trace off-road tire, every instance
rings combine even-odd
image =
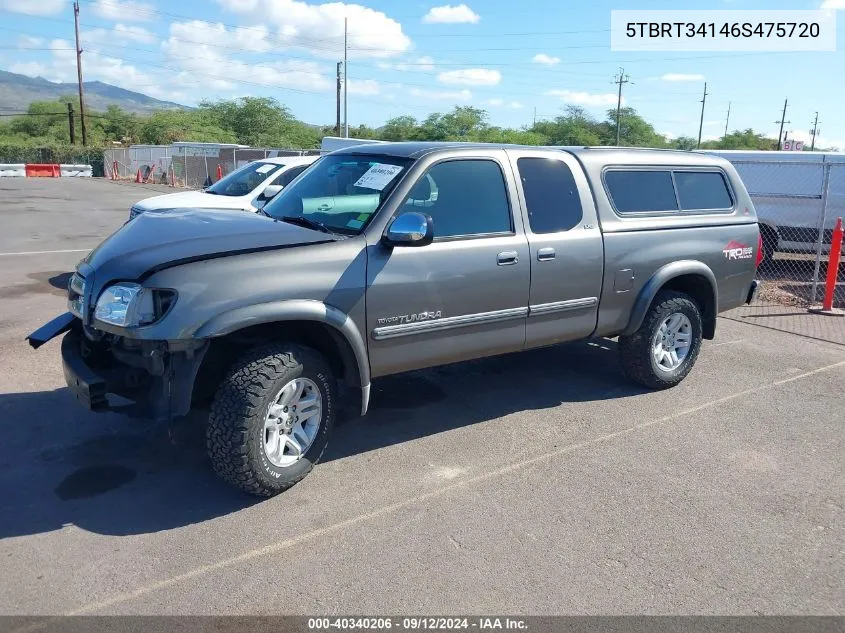
[[[702,325],[699,307],[693,299],[685,294],[673,291],[660,291],[653,300],[639,329],[630,336],[619,336],[618,345],[622,367],[626,375],[633,381],[653,389],[665,389],[677,385],[689,374],[698,356],[702,342]],[[663,321],[670,315],[677,312],[683,313],[689,318],[692,328],[692,338],[689,351],[682,364],[671,372],[658,368],[652,353],[652,339]]]
[[[761,226],[760,230],[763,247],[763,261],[761,266],[768,268],[771,268],[774,264],[774,255],[775,255],[778,243],[778,234],[773,230],[767,226]]]
[[[250,494],[268,497],[280,493],[303,479],[320,459],[327,445],[333,426],[337,404],[337,389],[335,379],[327,363],[316,351],[293,344],[274,343],[251,350],[235,362],[219,386],[212,404],[207,430],[207,449],[214,471],[225,481]],[[275,466],[267,458],[264,451],[264,420],[271,401],[287,382],[300,377],[310,378],[317,386],[323,398],[322,418],[317,436],[304,455],[296,463],[286,467]]]

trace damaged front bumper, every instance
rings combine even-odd
[[[166,420],[185,415],[190,411],[195,380],[209,343],[203,340],[171,341],[152,341],[122,337],[95,330],[84,331],[81,321],[68,313],[45,325],[28,337],[30,344],[36,348],[66,331],[61,347],[63,370],[68,388],[81,405],[92,411],[118,411],[132,416]]]

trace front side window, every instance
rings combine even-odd
[[[263,212],[273,218],[316,223],[333,232],[351,235],[360,233],[379,209],[413,161],[409,159],[377,154],[342,154],[324,156],[314,163],[308,171],[285,188],[267,205],[263,208]]]
[[[512,232],[510,207],[504,177],[498,164],[492,160],[472,159],[460,159],[442,162],[432,167],[421,177],[408,196],[405,206],[423,206],[422,211],[430,215],[433,220],[435,238],[481,235]]]
[[[260,162],[252,162],[234,171],[215,183],[204,191],[213,195],[232,196],[240,196],[249,195],[267,179],[283,167],[283,165]]]
[[[616,209],[620,213],[664,212],[669,211],[678,211],[678,205],[673,184],[671,171],[621,170],[611,170],[605,173],[605,181],[609,195]]]
[[[570,168],[563,161],[546,158],[526,158],[518,158],[517,165],[524,192],[530,227],[533,233],[542,234],[566,231],[578,225],[582,218],[582,210],[579,192]]]

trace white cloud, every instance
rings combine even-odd
[[[413,88],[409,90],[409,94],[415,97],[432,100],[470,101],[472,98],[472,94],[467,88],[459,91],[448,91],[422,90],[418,88]]]
[[[376,62],[378,68],[386,70],[396,70],[404,72],[411,71],[430,71],[434,69],[434,61],[432,57],[428,56],[423,56],[418,58],[412,59],[406,61],[394,63],[386,62]]]
[[[40,63],[33,61],[28,62],[14,63],[8,69],[11,73],[16,73],[34,77],[39,76],[44,76],[47,72],[47,67]]]
[[[349,94],[358,95],[376,95],[380,93],[380,86],[378,82],[374,80],[356,80],[350,77],[348,88]]]
[[[697,82],[702,81],[706,78],[701,74],[670,73],[666,73],[661,78],[662,80],[672,82]]]
[[[819,8],[822,9],[845,9],[845,0],[823,0]]]
[[[815,146],[816,150],[823,148],[836,148],[840,152],[845,151],[845,139],[835,139],[819,135],[816,135]],[[807,149],[811,148],[812,134],[808,132],[796,130],[797,131],[790,132],[789,137],[791,139],[799,140],[804,142]]]
[[[442,72],[436,77],[441,83],[457,85],[491,86],[500,83],[501,79],[501,74],[498,70],[494,70],[479,68],[471,68]]]
[[[486,104],[493,107],[503,107],[511,109],[519,109],[524,107],[523,103],[516,101],[511,101],[509,102],[503,99],[499,98],[494,98],[486,101]]]
[[[271,87],[287,87],[312,92],[328,91],[334,88],[335,82],[328,74],[328,69],[315,62],[302,60],[273,61],[260,64],[248,63],[222,54],[221,49],[211,45],[222,41],[233,47],[259,52],[267,50],[270,45],[266,38],[269,32],[263,26],[252,29],[228,29],[222,24],[213,24],[197,21],[181,23],[172,23],[170,27],[170,37],[161,45],[170,62],[182,70],[173,81],[175,85],[184,82],[195,82],[198,78],[206,87],[221,91],[235,90],[238,79]]]
[[[114,33],[116,37],[141,43],[154,43],[157,39],[155,35],[149,31],[139,26],[127,26],[121,23],[117,23],[114,28]]]
[[[138,0],[97,0],[93,7],[93,11],[97,16],[107,20],[118,21],[144,21],[151,20],[154,16],[154,12],[150,7],[149,3],[145,3]]]
[[[423,17],[423,22],[428,24],[441,23],[470,23],[475,24],[479,22],[480,16],[473,11],[465,4],[461,4],[455,6],[447,5],[431,8],[427,14]]]
[[[157,37],[149,31],[143,28],[135,26],[127,26],[119,23],[112,29],[98,28],[87,31],[83,31],[80,36],[83,47],[89,43],[112,44],[116,42],[128,40],[143,43],[150,44],[157,41]]]
[[[576,91],[554,89],[546,92],[545,95],[558,97],[565,102],[580,105],[597,107],[602,106],[615,105],[617,102],[617,95],[613,93],[592,93]],[[624,97],[622,102],[625,103]]]
[[[539,53],[532,58],[532,61],[540,64],[552,66],[557,64],[561,61],[559,57],[551,56],[544,53]]]
[[[24,49],[39,47],[44,44],[44,40],[39,37],[35,37],[27,35],[21,35],[18,39],[18,47]]]
[[[38,16],[46,16],[58,14],[65,8],[70,6],[70,0],[0,0],[0,10]]]
[[[348,41],[350,58],[383,58],[395,56],[408,51],[412,41],[403,33],[401,24],[381,12],[356,4],[333,2],[322,4],[311,4],[297,0],[218,0],[225,9],[253,19],[258,23],[271,25],[279,31],[273,42],[275,48],[282,46],[306,50],[316,56],[331,59],[339,59],[343,53],[344,17],[348,18]]]

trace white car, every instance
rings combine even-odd
[[[260,159],[243,166],[202,191],[188,191],[149,197],[131,206],[129,220],[146,211],[179,208],[236,209],[255,212],[281,191],[288,184],[316,160],[320,156],[298,156]]]

